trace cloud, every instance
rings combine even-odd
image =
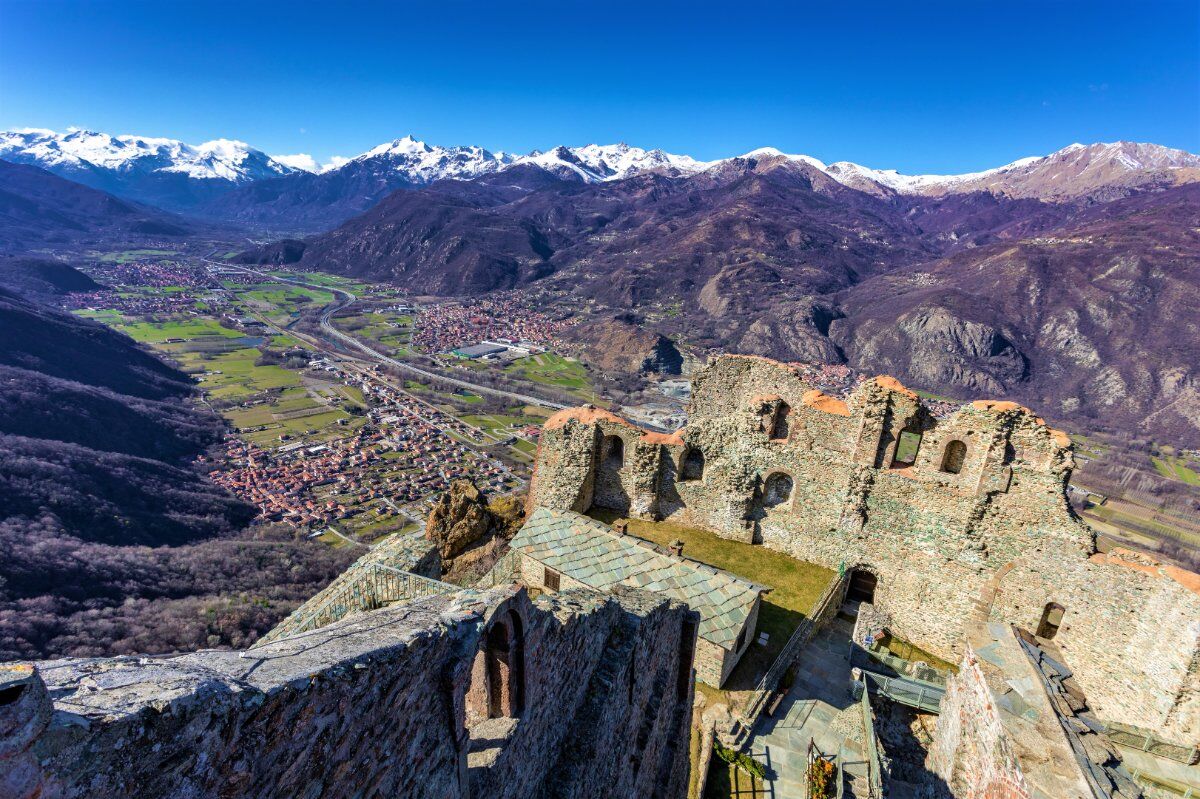
[[[312,155],[304,153],[285,155],[272,155],[271,158],[278,162],[290,167],[312,173],[321,173],[335,169],[352,160],[341,156],[333,156],[326,164],[319,164]]]
[[[288,155],[275,155],[271,156],[274,160],[287,166],[309,172],[319,172],[320,166],[310,154],[304,153]]]

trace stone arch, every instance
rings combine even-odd
[[[605,435],[601,440],[599,456],[599,466],[593,492],[593,506],[624,512],[629,510],[631,501],[625,486],[623,476],[627,452],[627,446],[623,437],[614,433]]]
[[[705,457],[703,451],[698,447],[689,446],[684,452],[679,469],[679,479],[684,482],[697,481],[704,479]]]
[[[523,624],[515,609],[510,609],[499,619],[494,620],[486,635],[485,646],[488,687],[488,718],[517,717],[524,711],[525,676]]]
[[[958,439],[954,439],[947,443],[943,451],[943,455],[940,468],[940,471],[951,474],[959,474],[962,470],[967,454],[967,447],[966,443]]]
[[[878,575],[874,569],[863,565],[857,565],[848,572],[847,592],[846,596],[847,600],[863,602],[870,604],[875,604],[879,584]]]
[[[1049,602],[1044,607],[1036,633],[1038,637],[1050,640],[1056,636],[1061,627],[1066,608],[1062,605],[1055,602]]]

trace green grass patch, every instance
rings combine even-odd
[[[104,254],[99,257],[99,261],[113,263],[127,263],[132,261],[176,255],[176,251],[157,249],[136,249]]]
[[[506,366],[503,371],[512,376],[535,383],[551,386],[576,392],[584,392],[592,390],[585,369],[580,363],[552,353],[542,353],[517,360]]]

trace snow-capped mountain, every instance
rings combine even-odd
[[[1192,181],[1200,178],[1200,156],[1155,144],[1128,142],[1085,144],[1076,143],[1046,156],[1023,158],[1003,166],[978,172],[955,175],[905,175],[893,170],[877,170],[849,162],[838,162],[823,168],[826,173],[848,186],[875,193],[882,187],[900,194],[936,195],[982,191],[1018,198],[1057,200],[1078,198],[1109,199],[1128,194],[1132,190]]]
[[[298,171],[239,141],[219,139],[194,145],[171,139],[124,135],[118,136],[82,130],[72,130],[62,133],[41,129],[0,132],[0,159],[32,165],[86,185],[141,201],[177,209],[190,207],[217,192],[244,183],[293,174]]]
[[[167,138],[152,138],[127,135],[115,136],[83,130],[70,130],[64,134],[44,129],[0,132],[0,159],[29,163],[45,168],[103,169],[126,172],[158,172],[177,173],[198,179],[221,180],[238,183],[291,174],[295,170],[243,142],[226,139],[219,139],[194,145]]]
[[[691,175],[704,170],[717,162],[702,162],[685,155],[670,154],[659,149],[647,150],[620,143],[612,145],[589,145],[571,148],[560,146],[545,152],[535,152],[528,156],[517,159],[512,163],[536,166],[565,179],[576,179],[591,183],[623,179],[640,173],[653,172],[675,176]]]
[[[34,165],[91,187],[172,210],[299,231],[325,228],[366,210],[392,191],[423,187],[441,180],[472,180],[517,167],[542,170],[553,179],[592,184],[617,181],[650,172],[676,178],[700,176],[719,181],[728,169],[732,175],[752,160],[764,168],[792,167],[807,172],[810,183],[820,173],[835,183],[878,196],[955,194],[981,191],[1012,197],[1057,201],[1114,199],[1138,190],[1200,180],[1200,156],[1158,145],[1126,142],[1070,146],[1046,156],[1026,158],[995,168],[958,175],[904,174],[843,161],[828,164],[810,156],[763,147],[738,156],[711,161],[623,144],[559,147],[522,156],[471,146],[437,146],[407,136],[381,144],[353,158],[335,158],[322,166],[307,154],[271,156],[240,141],[221,139],[194,145],[170,139],[69,130],[65,133],[28,129],[0,133],[0,159]]]
[[[504,152],[493,153],[479,146],[457,146],[445,147],[427,144],[409,135],[378,146],[330,171],[353,169],[355,165],[378,164],[402,176],[412,185],[423,185],[442,179],[468,179],[497,171],[514,162],[515,157]]]

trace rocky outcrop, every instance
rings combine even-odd
[[[676,375],[681,373],[684,361],[682,354],[670,339],[641,325],[637,317],[631,314],[621,314],[584,323],[568,330],[566,337],[581,347],[581,361],[602,374],[644,374],[649,373]]]
[[[431,511],[426,526],[426,537],[435,544],[441,557],[443,573],[456,578],[485,573],[506,550],[507,544],[519,529],[523,515],[522,503],[510,495],[488,499],[471,480],[461,479],[451,484],[450,490],[440,496]]]

